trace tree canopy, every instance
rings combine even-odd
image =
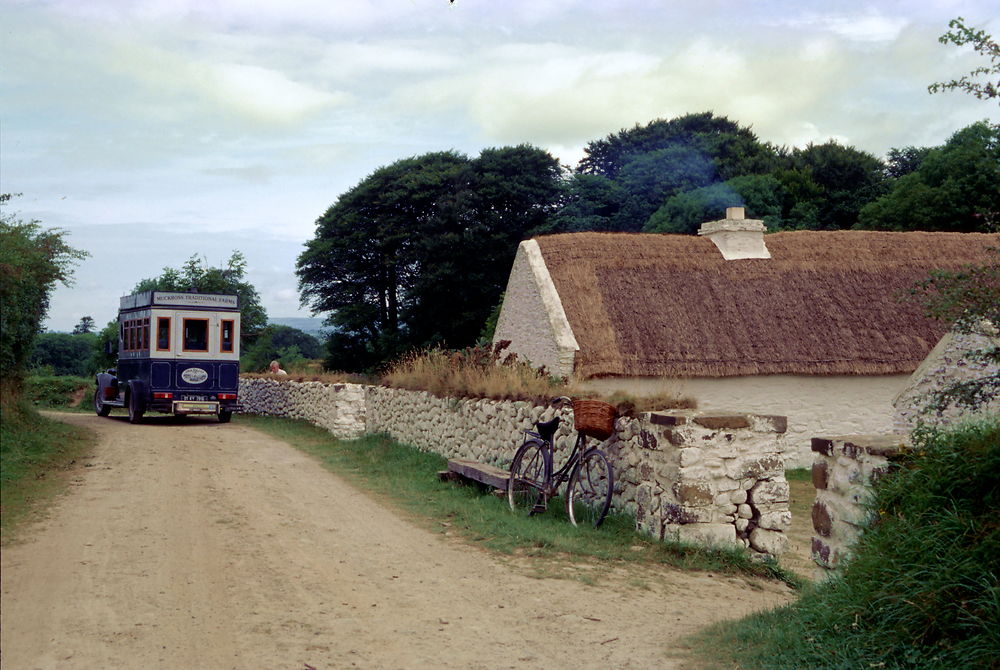
[[[247,343],[253,340],[259,330],[267,324],[267,315],[256,289],[245,279],[247,263],[243,255],[238,251],[234,251],[224,267],[210,267],[206,260],[194,254],[179,269],[164,267],[161,275],[151,278],[143,279],[133,288],[133,292],[139,292],[157,290],[166,291],[234,294],[238,295],[241,314],[241,342]]]
[[[484,150],[475,160],[454,152],[437,152],[404,159],[378,169],[344,194],[317,220],[316,232],[297,261],[301,299],[316,313],[328,312],[327,322],[333,329],[328,342],[328,366],[350,371],[370,369],[408,349],[439,344],[460,348],[472,344],[503,289],[518,242],[533,231],[545,228],[562,192],[561,169],[557,160],[539,148],[522,145]]]
[[[318,359],[323,357],[324,351],[322,343],[316,338],[296,328],[278,324],[268,324],[258,334],[256,339],[241,355],[241,366],[244,371],[265,371],[271,360],[278,360],[287,366],[308,359]]]
[[[0,311],[0,374],[18,388],[33,350],[34,341],[48,310],[50,293],[57,282],[70,283],[74,263],[88,256],[85,252],[71,248],[64,240],[65,233],[57,229],[43,229],[38,221],[23,221],[14,214],[0,211],[0,303],[4,307]],[[1,194],[0,208],[11,201],[10,194]]]

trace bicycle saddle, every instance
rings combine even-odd
[[[546,422],[540,422],[536,423],[536,427],[541,438],[546,441],[551,442],[561,422],[561,417],[556,417],[551,420]]]

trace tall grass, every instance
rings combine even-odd
[[[7,542],[14,534],[19,524],[40,508],[44,502],[64,489],[65,481],[60,475],[93,446],[95,439],[92,433],[40,416],[27,398],[20,396],[19,391],[5,384],[0,393],[0,540]]]
[[[813,587],[796,604],[708,632],[700,641],[708,655],[723,649],[744,668],[776,669],[809,668],[840,669],[868,668],[997,669],[1000,657],[1000,416],[994,415],[947,430],[921,429],[914,434],[915,448],[899,470],[878,482],[870,508],[871,525],[862,535],[841,575]]]
[[[456,351],[433,349],[410,353],[389,366],[379,381],[386,386],[411,390],[426,391],[441,397],[486,398],[496,400],[522,400],[543,403],[555,396],[598,397],[594,391],[575,387],[562,378],[553,377],[543,368],[537,369],[515,355],[504,353],[510,342],[500,342],[493,345],[478,346]],[[695,403],[690,399],[664,395],[653,398],[637,398],[625,393],[618,392],[603,399],[618,407],[620,415],[650,410],[694,407]]]

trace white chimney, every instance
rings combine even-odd
[[[697,234],[711,238],[726,260],[770,258],[770,254],[764,242],[764,233],[766,228],[762,220],[744,219],[745,207],[728,207],[726,211],[726,219],[703,223]]]

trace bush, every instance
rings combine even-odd
[[[24,392],[26,400],[36,407],[48,409],[74,407],[82,405],[90,407],[91,392],[94,387],[94,379],[76,376],[63,376],[51,374],[31,375],[26,380]]]
[[[717,636],[705,641],[715,650],[726,646],[745,668],[983,668],[993,668],[1000,655],[1000,517],[996,514],[1000,503],[1000,416],[994,415],[946,430],[922,428],[914,433],[914,447],[899,470],[877,482],[869,508],[871,524],[863,533],[841,575],[815,587],[796,604],[716,630]],[[719,630],[729,644],[719,646]]]

